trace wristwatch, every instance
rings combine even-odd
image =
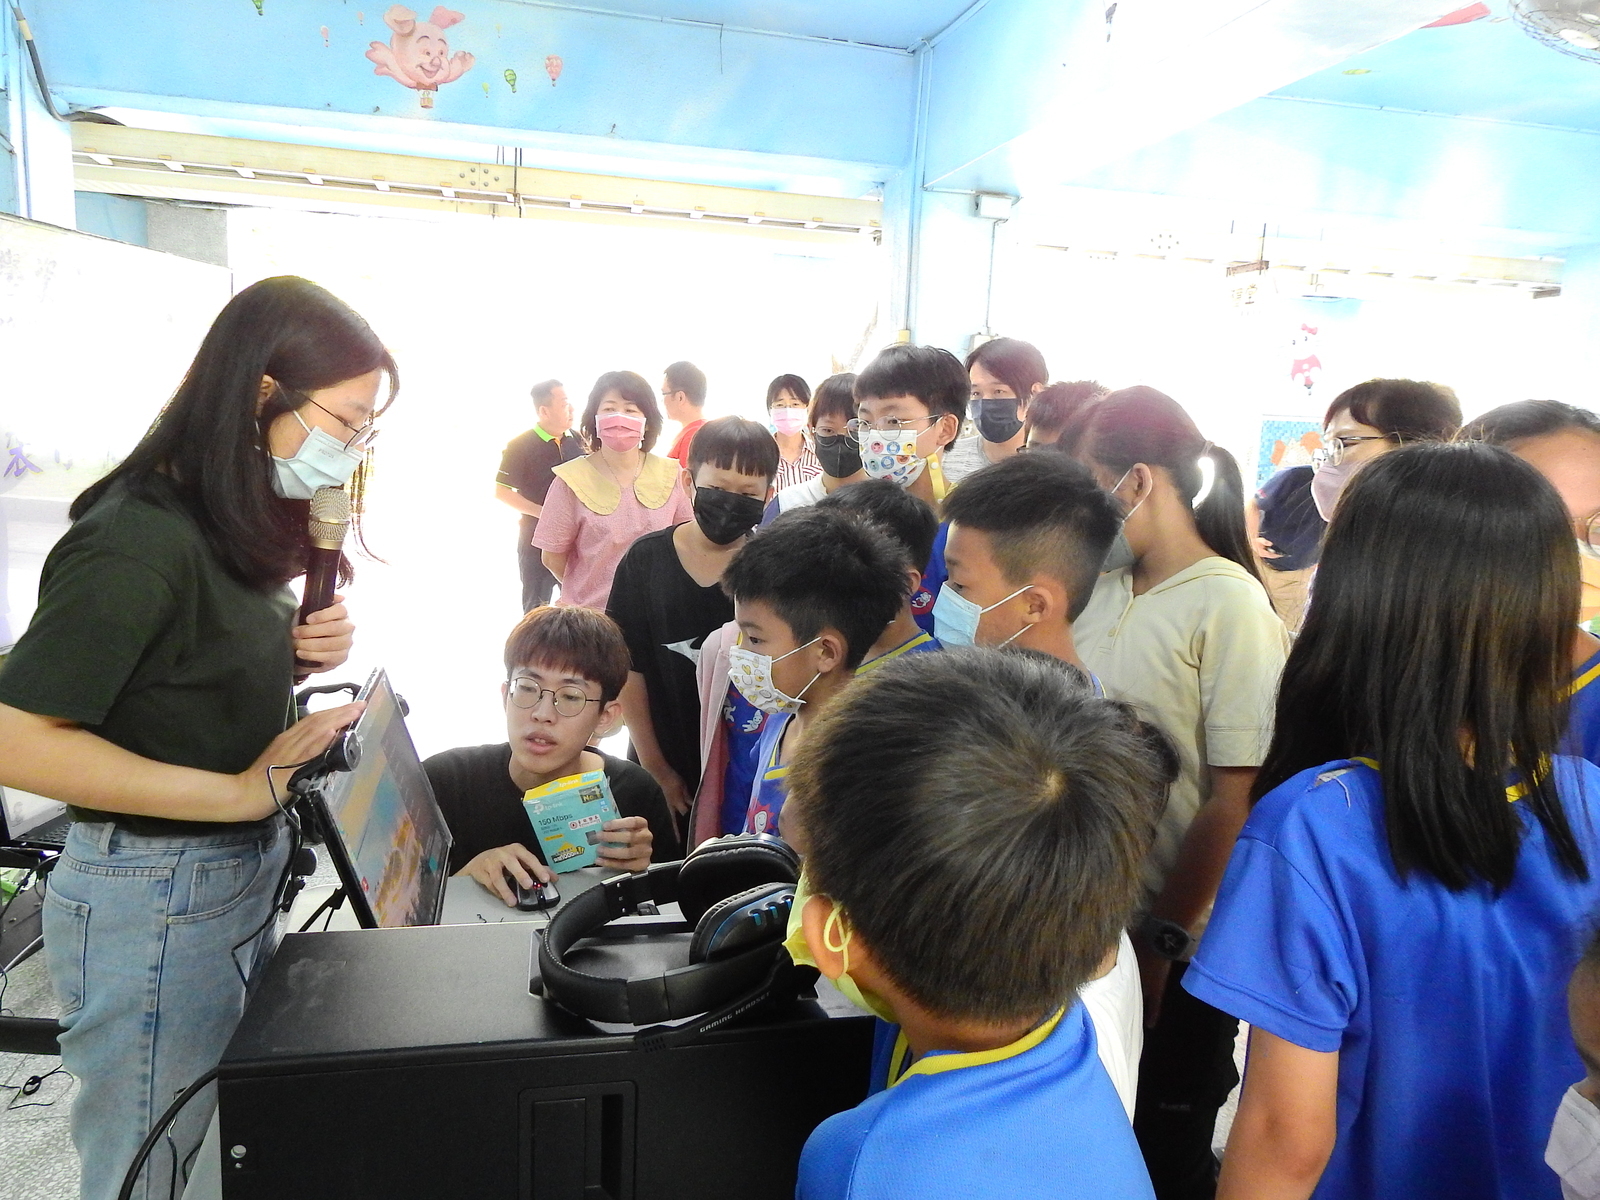
[[[1173,921],[1153,916],[1147,916],[1140,926],[1139,933],[1155,952],[1163,958],[1174,961],[1182,961],[1192,954],[1197,942],[1185,927]]]

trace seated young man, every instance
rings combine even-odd
[[[754,422],[733,415],[705,422],[691,440],[683,488],[693,499],[694,519],[638,538],[619,561],[606,608],[627,641],[632,665],[620,700],[636,758],[660,784],[674,813],[687,814],[701,776],[700,711],[695,670],[699,651],[707,635],[733,618],[733,605],[719,585],[724,570],[743,545],[771,497],[779,450],[770,432]]]
[[[876,524],[851,514],[810,506],[782,515],[746,545],[723,574],[723,586],[732,598],[741,642],[730,650],[730,680],[753,706],[768,714],[757,745],[756,771],[743,830],[753,833],[777,833],[786,793],[785,776],[811,725],[835,695],[848,685],[856,669],[904,603],[906,561],[902,552]]]
[[[1046,1196],[1066,1200],[1154,1196],[1130,1122],[1099,1059],[1090,1015],[1073,994],[1102,966],[1141,897],[1140,864],[1149,849],[1174,762],[1127,706],[1093,697],[1078,674],[1041,655],[960,649],[902,658],[865,677],[816,724],[791,775],[790,836],[806,859],[788,946],[798,961],[811,961],[848,996],[880,1016],[868,1100],[816,1127],[799,1164],[798,1200],[864,1200],[932,1196],[993,1200]]]
[[[934,608],[936,635],[943,645],[1016,646],[1038,650],[1086,671],[1073,642],[1072,623],[1088,603],[1103,562],[1123,522],[1119,506],[1083,465],[1061,454],[1020,454],[973,473],[950,496],[946,504],[948,531],[944,559],[948,576]]]
[[[620,694],[629,670],[628,650],[614,622],[594,608],[541,607],[527,613],[512,631],[505,648],[506,682],[501,684],[508,742],[455,749],[431,756],[423,765],[454,839],[450,862],[451,874],[467,874],[510,905],[516,903],[513,880],[525,887],[555,879],[521,802],[525,791],[568,776],[604,769],[621,817],[605,824],[598,866],[643,872],[654,857],[668,862],[676,857],[677,839],[661,788],[642,767],[591,748],[598,731],[616,725],[621,716]]]
[[[903,654],[938,650],[941,644],[917,624],[910,602],[922,589],[922,567],[929,559],[940,522],[929,505],[910,493],[885,480],[866,480],[842,487],[816,503],[819,508],[856,513],[877,523],[906,552],[908,589],[899,613],[869,650],[857,673],[865,673]]]

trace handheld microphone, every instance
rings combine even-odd
[[[310,543],[306,578],[297,623],[304,624],[308,616],[331,606],[338,578],[342,544],[348,531],[351,517],[349,494],[341,487],[321,487],[316,490],[311,500],[308,528]],[[297,658],[297,667],[306,668],[317,665]]]

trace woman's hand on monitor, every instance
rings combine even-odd
[[[271,815],[288,802],[281,791],[288,778],[279,774],[279,770],[296,768],[310,762],[326,751],[340,732],[355,723],[366,707],[365,702],[355,702],[314,713],[300,720],[276,737],[250,768],[233,778],[236,792],[236,814],[214,818],[220,820],[259,820]]]

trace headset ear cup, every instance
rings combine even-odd
[[[685,859],[677,877],[677,899],[686,922],[697,925],[710,908],[725,898],[761,885],[775,883],[795,884],[799,877],[799,856],[786,842],[769,835],[733,835],[704,842]]]
[[[744,951],[765,943],[782,941],[786,935],[788,913],[793,901],[794,885],[787,883],[767,883],[722,899],[706,911],[698,922],[690,946],[689,959],[690,965],[705,962],[717,955]],[[741,916],[741,910],[751,909],[751,913]]]

